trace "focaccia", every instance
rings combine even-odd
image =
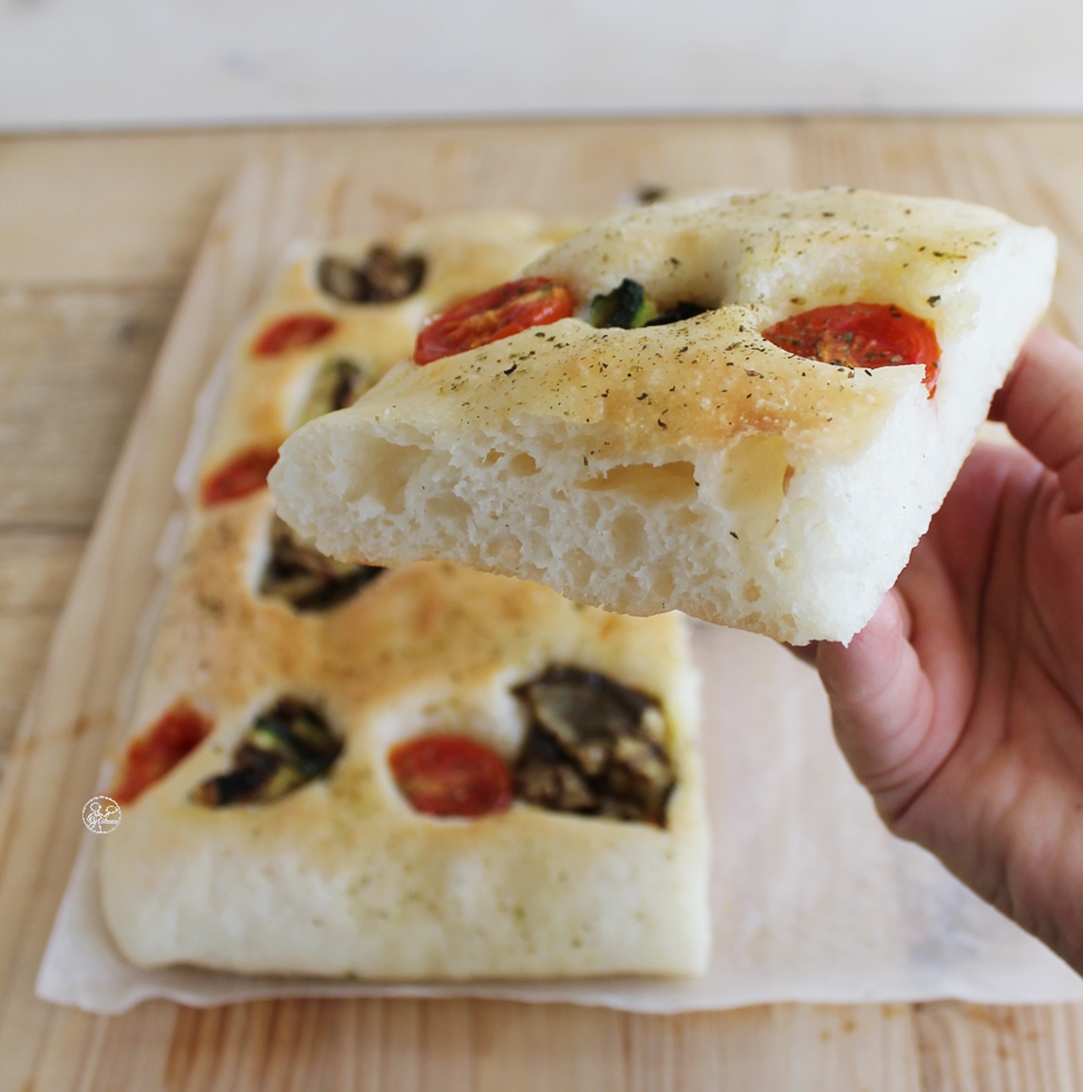
[[[104,917],[123,955],[138,965],[190,964],[240,972],[341,975],[397,979],[699,972],[708,958],[707,839],[698,753],[696,679],[680,617],[627,618],[575,605],[545,587],[432,561],[391,571],[324,558],[278,519],[264,481],[279,441],[301,422],[346,406],[410,348],[425,317],[519,269],[567,232],[510,212],[420,222],[383,247],[311,246],[288,266],[235,340],[220,411],[205,448],[176,566],[139,688],[132,730],[113,788],[124,818],[101,846],[100,873]]]
[[[714,194],[641,209],[597,224],[535,261],[526,280],[481,297],[484,315],[463,306],[421,333],[413,362],[400,363],[373,392],[346,413],[312,423],[292,436],[270,481],[284,519],[331,555],[382,564],[437,557],[545,583],[575,600],[635,615],[675,609],[798,644],[815,639],[847,640],[868,620],[940,504],[1021,344],[1048,304],[1056,257],[1055,239],[1046,229],[1025,227],[992,210],[952,201],[826,188],[812,193]],[[801,322],[860,319],[866,312],[936,350],[910,357],[859,336],[856,356],[852,326],[803,348]],[[538,317],[500,325],[515,292],[533,295]],[[471,335],[486,323],[502,336],[486,343]]]

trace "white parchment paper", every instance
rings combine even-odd
[[[816,674],[769,639],[693,621],[693,646],[703,681],[703,747],[712,838],[713,953],[709,971],[698,979],[608,979],[397,984],[325,979],[242,976],[183,967],[147,971],[128,964],[117,951],[101,914],[97,870],[100,835],[84,835],[41,965],[35,990],[41,999],[101,1013],[119,1013],[146,999],[165,998],[196,1006],[283,996],[479,997],[606,1006],[629,1011],[667,1013],[789,1001],[836,1003],[909,1001],[948,997],[988,1003],[1048,1003],[1083,1000],[1083,980],[1053,954],[963,887],[930,855],[887,834],[833,742],[827,703]],[[223,394],[242,326],[226,346],[195,403],[193,427],[174,482],[182,498],[192,496],[199,462]],[[165,576],[140,626],[135,657],[118,699],[118,710],[130,709],[145,654],[154,635],[166,587]],[[154,559],[164,575],[172,571],[184,518],[179,513],[166,528]],[[311,244],[299,240],[285,253],[280,269]],[[983,439],[1011,443],[1003,429],[987,427]],[[112,773],[104,768],[98,785],[104,792]]]
[[[628,979],[392,984],[340,980],[246,977],[185,968],[145,971],[126,964],[111,941],[99,909],[96,856],[100,836],[85,835],[37,980],[39,998],[104,1013],[120,1012],[147,998],[168,998],[198,1007],[272,996],[343,996],[480,997],[602,1005],[632,1011],[665,1013],[782,1001],[881,1002],[951,997],[993,1003],[1083,1001],[1083,978],[958,883],[928,853],[890,837],[833,744],[827,705],[815,673],[765,638],[695,623],[694,646],[704,681],[704,748],[713,839],[712,893],[714,949],[709,972],[695,980]]]

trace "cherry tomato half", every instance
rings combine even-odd
[[[893,305],[855,303],[817,308],[785,319],[762,331],[764,339],[798,356],[859,368],[874,368],[893,365],[925,364],[924,382],[931,398],[938,383],[940,350],[935,332],[929,324]]]
[[[145,790],[164,776],[208,736],[212,728],[212,722],[183,701],[167,710],[148,730],[129,745],[118,781],[109,794],[120,804],[132,803]]]
[[[273,323],[260,333],[253,346],[253,353],[258,357],[273,357],[291,350],[305,348],[315,344],[330,335],[338,325],[334,319],[324,314],[316,313],[297,313],[285,317]]]
[[[430,735],[411,740],[395,746],[389,754],[389,764],[396,783],[415,811],[434,816],[476,818],[508,810],[512,801],[512,783],[509,771],[502,759],[491,749],[469,738],[450,735]]]
[[[543,277],[529,277],[503,284],[462,302],[437,317],[420,331],[415,345],[414,360],[417,364],[426,364],[441,358],[470,350],[506,338],[533,326],[546,325],[571,316],[574,309],[572,298],[567,289],[553,281]]]
[[[254,447],[243,452],[217,470],[203,482],[202,497],[204,505],[211,506],[239,499],[266,487],[268,474],[278,460],[278,451],[274,448]]]

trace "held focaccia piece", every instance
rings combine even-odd
[[[996,211],[957,202],[838,190],[799,194],[709,195],[639,210],[601,223],[558,246],[527,270],[566,291],[576,314],[423,365],[405,363],[348,413],[307,426],[288,441],[271,481],[283,518],[333,556],[383,563],[436,556],[542,582],[577,600],[636,615],[676,609],[795,643],[818,639],[847,640],[869,619],[944,497],[1022,341],[1049,304],[1056,243],[1049,231],[1021,226]],[[847,357],[854,329],[809,350],[797,338],[764,338],[792,319],[858,315],[890,316],[939,351],[939,373],[892,351]]]
[[[236,342],[220,408],[203,456],[177,563],[137,695],[133,732],[112,793],[123,804],[123,822],[101,846],[100,875],[105,919],[123,955],[143,967],[185,963],[241,972],[353,975],[386,978],[694,973],[704,968],[708,947],[706,825],[697,749],[695,679],[679,618],[628,619],[574,606],[548,589],[436,562],[390,572],[324,558],[278,520],[264,481],[278,442],[298,423],[348,404],[410,347],[425,316],[510,275],[562,235],[529,215],[508,213],[421,221],[380,249],[311,247],[287,267]]]

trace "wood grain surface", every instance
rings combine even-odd
[[[157,1001],[110,1019],[34,1000],[33,980],[82,829],[79,816],[111,733],[118,732],[118,684],[131,657],[135,627],[156,579],[150,555],[174,502],[169,480],[189,425],[191,397],[238,314],[250,302],[280,248],[294,233],[385,232],[422,213],[512,204],[552,212],[604,213],[641,182],[675,187],[851,184],[983,201],[1058,232],[1063,250],[1051,324],[1083,338],[1083,121],[704,120],[683,122],[557,123],[404,126],[0,140],[0,752],[6,757],[0,792],[0,1092],[256,1089],[489,1090],[808,1089],[839,1090],[1083,1090],[1083,1006],[988,1008],[943,1001],[911,1006],[777,1006],[664,1018],[571,1007],[461,1001],[279,1001],[196,1011]],[[228,180],[253,156],[260,159],[213,217]]]

